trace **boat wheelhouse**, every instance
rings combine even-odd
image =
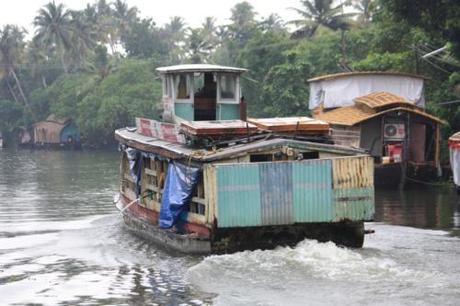
[[[448,141],[451,169],[452,169],[453,179],[455,185],[458,193],[460,194],[460,132],[458,132],[454,134],[448,139]]]
[[[120,195],[117,204],[129,229],[155,242],[185,253],[216,253],[259,248],[270,248],[280,245],[292,245],[306,238],[314,238],[323,241],[331,240],[344,246],[361,247],[364,239],[364,221],[373,219],[374,210],[373,159],[362,150],[332,144],[329,135],[329,123],[306,117],[272,118],[246,118],[245,104],[238,81],[245,69],[208,65],[182,65],[158,68],[163,80],[162,122],[143,118],[136,118],[136,127],[119,129],[114,133],[122,152],[120,187]]]

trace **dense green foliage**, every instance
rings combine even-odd
[[[355,70],[390,70],[423,74],[428,78],[426,92],[428,110],[448,121],[443,131],[445,137],[460,128],[460,103],[440,104],[445,101],[457,100],[460,92],[459,4],[455,1],[356,0],[339,2],[327,0],[301,0],[294,10],[299,14],[296,20],[281,20],[278,15],[259,16],[249,2],[240,2],[232,8],[228,24],[218,25],[213,17],[203,18],[202,27],[190,28],[180,16],[171,17],[170,22],[162,26],[147,18],[141,18],[137,9],[120,0],[108,3],[104,0],[100,0],[80,11],[70,11],[63,5],[50,2],[39,11],[34,19],[35,35],[31,41],[26,41],[24,30],[12,24],[0,28],[0,130],[5,134],[11,133],[19,126],[27,126],[52,114],[62,117],[73,117],[80,127],[85,145],[98,146],[113,142],[113,129],[133,124],[135,116],[156,117],[155,107],[161,96],[160,82],[155,72],[155,67],[183,63],[210,63],[239,66],[249,69],[242,82],[243,92],[248,104],[250,116],[284,116],[298,114],[309,114],[307,104],[309,93],[307,79],[324,74]],[[445,50],[423,60],[422,55],[447,45]]]

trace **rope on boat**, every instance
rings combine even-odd
[[[151,196],[152,193],[149,190],[148,193],[146,195],[142,196],[139,197],[129,203],[124,207],[121,210],[120,208],[120,213],[122,213],[132,205],[137,202],[141,199],[145,198],[149,196]]]

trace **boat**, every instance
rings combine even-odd
[[[454,184],[456,188],[458,194],[460,194],[460,132],[453,134],[448,140],[449,151],[450,155],[450,162],[452,171],[453,179]]]
[[[421,183],[429,181],[441,176],[440,155],[440,128],[445,122],[425,111],[424,78],[418,75],[395,72],[369,71],[371,72],[350,72],[321,76],[308,80],[310,84],[310,96],[309,107],[313,112],[313,117],[331,123],[332,133],[332,138],[335,143],[364,149],[375,159],[375,177],[376,187],[403,188],[406,183]]]
[[[373,158],[360,149],[332,144],[329,134],[329,123],[308,117],[269,118],[247,118],[245,101],[240,88],[240,77],[247,70],[240,68],[202,64],[157,67],[163,83],[163,97],[159,109],[162,120],[136,118],[136,126],[117,129],[114,136],[119,143],[121,155],[119,196],[115,202],[122,214],[126,227],[134,233],[168,249],[193,254],[225,253],[243,250],[268,249],[281,245],[293,245],[306,238],[330,241],[349,247],[362,247],[365,233],[364,222],[372,220],[375,211],[374,202]]]

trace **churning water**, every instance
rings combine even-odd
[[[428,305],[434,304],[457,305],[460,298],[460,243],[456,229],[459,225],[457,197],[450,189],[426,189],[410,190],[403,193],[385,191],[377,192],[377,222],[367,224],[367,228],[375,229],[376,233],[366,237],[364,248],[360,250],[341,248],[331,243],[321,243],[311,240],[303,241],[293,248],[282,247],[268,251],[241,252],[237,254],[202,257],[171,254],[128,233],[112,203],[112,198],[117,189],[118,154],[103,152],[58,152],[0,151],[0,305],[144,305],[327,305],[333,304]]]

